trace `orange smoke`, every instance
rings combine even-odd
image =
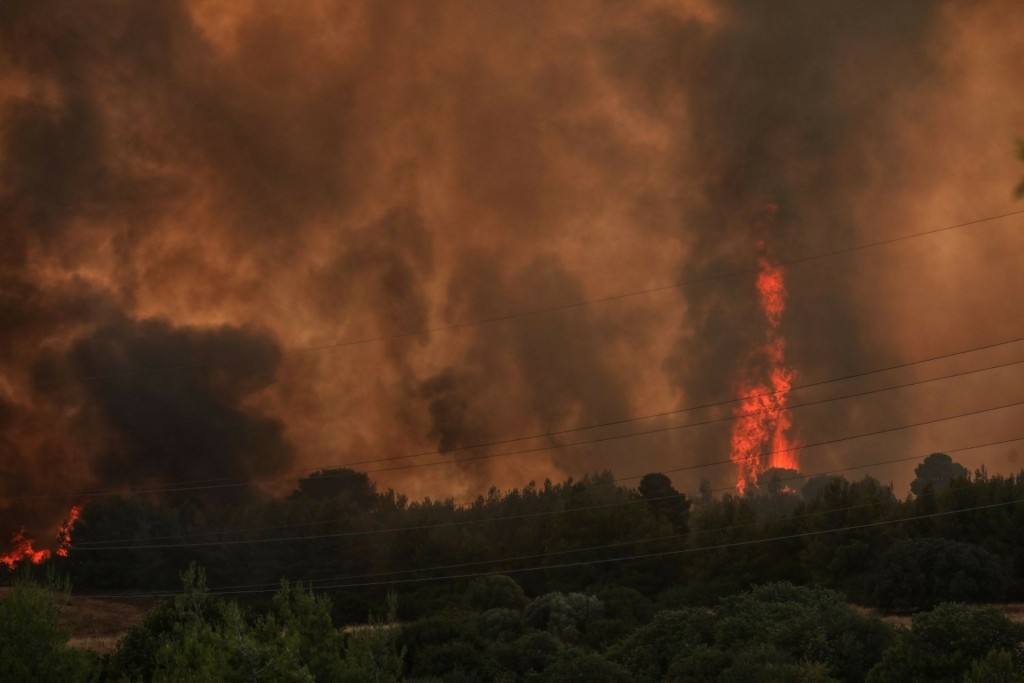
[[[0,556],[0,564],[6,565],[9,570],[13,570],[17,564],[27,560],[33,564],[40,564],[51,557],[51,551],[47,549],[35,549],[33,540],[27,536],[23,527],[12,536],[11,543],[13,547],[8,553]],[[81,514],[81,506],[73,506],[69,512],[67,520],[58,527],[57,535],[58,545],[56,552],[57,556],[66,557],[70,546],[72,526]]]
[[[785,365],[785,340],[778,328],[785,308],[786,296],[783,267],[764,255],[759,258],[760,270],[756,282],[761,310],[768,324],[766,342],[749,355],[740,383],[741,404],[736,408],[737,419],[732,428],[730,457],[738,469],[738,489],[742,494],[748,484],[756,482],[760,474],[770,468],[798,469],[797,442],[787,434],[792,426],[792,417],[788,407],[788,395],[796,373]],[[759,249],[764,250],[763,243],[758,243]]]

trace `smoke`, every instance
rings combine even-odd
[[[85,396],[61,396],[73,405],[86,405],[80,428],[83,432],[96,424],[110,433],[108,445],[93,461],[94,476],[111,485],[158,485],[164,482],[264,476],[282,471],[290,464],[291,452],[280,421],[255,415],[244,408],[247,397],[272,384],[281,353],[269,336],[233,327],[202,329],[174,327],[165,321],[119,319],[100,326],[93,334],[74,343],[62,361],[41,361],[36,377],[68,376],[86,379],[77,392]]]
[[[10,502],[19,493],[50,493],[119,484],[255,475],[438,449],[460,465],[375,473],[378,483],[418,495],[470,497],[492,483],[505,487],[609,466],[623,476],[726,457],[729,425],[502,458],[474,456],[616,434],[624,426],[468,451],[465,447],[738,396],[742,360],[763,334],[754,279],[760,242],[781,261],[1012,210],[1012,190],[1020,175],[1011,144],[1022,132],[1020,9],[1004,0],[961,5],[921,0],[883,8],[840,2],[747,3],[726,0],[619,2],[259,2],[246,6],[202,0],[69,4],[51,0],[3,0],[0,9],[0,441],[4,518],[42,537],[63,520],[67,501]],[[796,384],[1019,336],[1015,298],[1024,277],[1005,260],[1022,247],[1017,218],[985,227],[787,267],[787,311],[780,324]],[[807,443],[1011,399],[1018,377],[1010,372],[949,386],[793,412],[794,429]],[[808,471],[969,444],[981,435],[1008,438],[1018,412],[801,456]],[[741,270],[750,275],[479,325],[459,325]],[[772,225],[759,229],[756,218],[768,202],[780,207]],[[733,474],[722,469],[700,472],[723,485]],[[995,472],[1003,452],[980,452]],[[793,403],[825,395],[795,391]]]

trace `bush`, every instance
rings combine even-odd
[[[960,681],[978,660],[986,659],[992,650],[1002,650],[1017,658],[1022,655],[1020,643],[1024,627],[1010,621],[997,608],[957,604],[943,604],[931,611],[915,616],[910,630],[903,632],[897,640],[884,654],[882,661],[871,670],[867,680],[878,682],[898,680]],[[999,662],[989,661],[978,666],[997,667]]]
[[[608,656],[611,660],[621,664],[639,680],[650,681],[661,681],[667,675],[673,659],[711,641],[712,637],[713,615],[706,610],[695,608],[657,613],[651,623],[635,631],[611,649]]]
[[[513,642],[495,645],[489,652],[500,671],[513,672],[521,676],[528,676],[543,671],[554,662],[563,646],[551,634],[544,632],[534,632],[525,635]]]
[[[483,611],[495,608],[504,608],[520,610],[529,602],[522,589],[513,579],[504,575],[486,575],[474,578],[466,589],[465,598],[466,606],[474,610]]]
[[[881,557],[871,580],[872,589],[870,595],[873,604],[885,609],[912,611],[930,609],[941,602],[976,602],[995,601],[1002,598],[1006,584],[1006,575],[998,558],[981,547],[940,538],[923,538],[904,541],[894,546]]]
[[[567,642],[577,642],[586,625],[602,616],[604,608],[603,603],[595,597],[579,593],[568,593],[552,592],[539,597],[530,604],[525,613],[525,620],[528,625],[534,628],[547,630]]]
[[[490,640],[514,640],[523,634],[522,614],[517,610],[502,608],[494,608],[488,610],[477,617],[477,629],[482,636]]]
[[[751,591],[725,599],[719,607],[716,628],[716,644],[727,652],[755,643],[767,643],[793,658],[793,662],[816,662],[825,664],[830,675],[841,680],[860,681],[881,657],[892,637],[891,630],[881,621],[862,616],[847,606],[843,595],[830,589],[795,586],[786,582],[755,587]]]
[[[60,681],[64,683],[91,680],[98,666],[94,655],[67,647],[68,635],[59,629],[57,623],[58,607],[55,593],[31,582],[18,582],[0,601],[0,680],[11,683],[39,681]]]
[[[629,683],[633,680],[627,670],[597,654],[578,650],[574,650],[565,654],[543,672],[543,679],[554,683],[586,681],[588,683]]]
[[[889,629],[879,621],[860,616],[846,605],[841,594],[826,589],[799,587],[784,582],[757,587],[748,592],[725,599],[714,612],[697,608],[658,613],[650,624],[637,630],[612,648],[610,658],[626,667],[637,680],[649,681],[736,680],[837,680],[860,681],[880,658],[891,637]]]
[[[638,591],[629,587],[616,585],[601,590],[596,597],[605,605],[604,613],[606,617],[624,621],[631,624],[646,624],[653,618],[654,608],[650,600]]]
[[[391,627],[396,607],[393,596],[389,597],[389,615],[385,618],[371,618],[371,623],[346,637],[330,622],[331,601],[300,586],[283,585],[273,599],[266,613],[258,614],[243,610],[236,602],[225,602],[206,591],[203,572],[192,567],[184,573],[185,592],[149,613],[142,626],[132,629],[109,659],[105,674],[108,681],[196,681],[310,683],[317,681],[348,683],[370,680],[385,683],[399,681],[402,672],[404,652],[397,645],[397,631]]]
[[[964,679],[964,683],[1024,683],[1024,664],[1019,657],[1015,659],[1011,652],[1004,650],[991,650],[985,657],[972,663],[970,671]]]

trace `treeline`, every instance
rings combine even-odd
[[[782,583],[766,584],[724,599],[710,609],[701,607],[661,609],[634,589],[609,586],[597,593],[551,592],[529,599],[512,578],[496,575],[475,578],[442,611],[403,623],[395,622],[395,596],[391,593],[387,613],[358,628],[342,628],[331,619],[330,600],[301,586],[283,585],[266,605],[244,605],[207,593],[201,571],[188,569],[183,591],[148,614],[143,624],[130,630],[113,653],[103,656],[70,648],[57,626],[56,609],[64,595],[24,581],[0,600],[0,679],[7,681],[60,681],[64,683],[150,681],[164,683],[183,681],[337,683],[417,681],[421,683],[531,682],[535,681],[613,683],[671,681],[743,682],[948,681],[978,683],[1024,681],[1024,630],[993,607],[946,603],[916,615],[910,628],[895,628],[851,608],[837,591]]]
[[[919,463],[911,494],[902,500],[877,480],[826,476],[806,480],[793,471],[770,471],[741,495],[715,496],[706,482],[694,500],[678,492],[664,474],[647,474],[635,488],[620,485],[607,473],[483,496],[467,507],[449,501],[410,501],[392,491],[378,492],[366,475],[349,470],[320,471],[300,480],[293,494],[284,499],[229,502],[218,496],[100,499],[86,506],[73,530],[70,557],[53,559],[45,569],[50,576],[69,575],[77,593],[173,592],[107,656],[71,649],[55,618],[66,592],[23,579],[0,599],[0,680],[121,681],[221,680],[226,681],[897,681],[1024,681],[1023,632],[997,609],[970,603],[1023,599],[1024,473],[1003,477],[968,471],[941,453]],[[850,602],[915,613],[910,629],[895,628],[850,606]]]
[[[477,573],[508,573],[532,596],[553,592],[593,592],[612,585],[629,587],[667,607],[716,604],[719,599],[772,580],[841,589],[856,602],[896,610],[920,610],[948,600],[975,602],[1024,599],[1024,502],[1024,474],[991,477],[983,469],[972,474],[943,454],[933,454],[918,466],[913,495],[900,500],[889,487],[869,477],[854,481],[836,475],[805,480],[788,471],[771,472],[742,495],[713,496],[706,484],[694,500],[678,492],[664,474],[648,474],[635,489],[615,483],[610,473],[502,492],[495,489],[463,508],[449,500],[412,502],[392,491],[378,492],[365,474],[347,470],[323,470],[303,479],[289,498],[227,502],[220,497],[103,498],[87,504],[74,528],[71,555],[52,560],[60,572],[69,574],[76,591],[93,593],[175,590],[182,570],[193,563],[206,569],[212,591],[235,589],[270,594],[282,578],[330,590],[335,618],[358,623],[391,589],[400,593],[400,617],[407,619],[437,611]]]

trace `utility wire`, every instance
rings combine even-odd
[[[190,534],[175,534],[138,538],[100,539],[75,543],[68,548],[75,550],[128,550],[141,548],[133,543],[175,539],[183,539],[260,531],[271,531],[323,525],[350,521],[350,517],[302,523],[217,530]],[[515,520],[531,517],[550,516],[623,506],[694,497],[700,494],[682,492],[663,496],[633,499],[619,502],[554,510],[545,512],[438,523],[427,525],[399,527],[362,532],[377,534],[415,530],[420,531],[445,527]],[[773,480],[780,484],[800,480],[916,460],[921,457],[916,455],[809,473]],[[951,449],[944,449],[944,453],[955,453],[1011,443],[1024,440],[1024,436]],[[287,537],[266,540],[278,541],[307,540],[336,536],[315,536]],[[709,494],[739,489],[739,484],[708,489]],[[150,549],[173,548],[183,546],[173,544],[145,546]],[[640,477],[627,477],[610,480],[614,483],[631,480]],[[483,500],[479,499],[461,505],[471,505]],[[458,508],[462,512],[470,512],[473,508]]]
[[[665,285],[601,297],[523,311],[397,333],[336,342],[328,344],[285,350],[282,354],[289,355],[316,352],[405,338],[420,335],[512,320],[553,312],[624,299],[726,279],[759,272],[759,268],[752,267],[718,274],[694,278]],[[803,256],[780,261],[779,265],[788,266],[859,251],[959,229],[1022,214],[1023,209],[924,231]],[[185,363],[161,367],[91,375],[72,380],[66,379],[39,383],[40,387],[58,386],[72,381],[89,382],[148,374],[155,374],[216,366],[212,363]]]
[[[339,590],[427,582],[458,580],[498,574],[502,575],[580,567],[681,555],[706,551],[748,546],[786,540],[791,540],[902,523],[1020,504],[1024,499],[1008,501],[881,521],[792,534],[651,553],[630,555],[610,558],[489,571],[457,574],[451,575],[339,584],[320,586],[318,590]],[[177,592],[130,594],[91,595],[87,596],[98,599],[114,599],[172,597],[181,594]],[[279,588],[253,588],[218,592],[215,595],[234,595],[278,592]]]
[[[455,453],[543,438],[551,438],[577,432],[625,424],[723,406],[738,402],[775,396],[786,392],[775,390],[681,408],[568,428],[460,446],[444,450],[436,449],[401,455],[389,456],[340,463],[329,463],[292,469],[279,473],[276,477],[340,467],[348,467]],[[933,356],[926,358],[793,386],[788,391],[796,391],[900,369],[930,362],[1011,345],[1024,341],[1024,336],[1012,339]],[[191,490],[177,488],[179,484],[183,486],[237,482],[241,485],[252,481],[251,477],[234,477],[170,482],[164,485],[175,490]]]
[[[244,545],[363,536],[404,531],[421,531],[442,526],[456,526],[497,521],[502,518],[485,519],[479,520],[466,520],[429,525],[422,525],[379,530],[365,530],[298,536],[252,539],[243,539],[164,544],[102,546],[72,546],[78,550],[131,550]],[[895,427],[864,434],[854,435],[806,445],[806,448],[852,440],[868,436],[951,420],[1024,404],[1024,400],[1018,402],[913,424]],[[723,460],[664,471],[669,472],[691,469],[697,469],[714,465],[735,462],[731,460]],[[517,516],[511,516],[503,519],[521,519],[541,517],[551,515],[553,511],[547,511]],[[786,452],[793,449],[780,449],[763,455],[771,455],[778,452]],[[591,509],[608,506],[592,506]]]
[[[520,455],[617,440],[725,422],[745,417],[775,412],[779,410],[763,410],[689,423],[571,442],[563,444],[552,444],[517,450],[466,457],[407,464],[365,470],[366,474],[468,462],[515,455]],[[148,488],[109,489],[47,494],[25,494],[0,498],[6,500],[49,498],[73,498],[119,496],[137,494],[172,493],[236,488],[248,485],[254,481],[280,480],[289,474],[309,470],[304,468],[281,473],[272,477],[252,478],[241,478],[233,480],[208,480],[216,483],[197,482],[193,485],[181,486],[174,482]],[[1024,361],[1012,361],[979,369],[850,394],[790,405],[785,409],[792,409],[863,396],[996,369],[1019,365]],[[794,387],[791,391],[942,359],[1020,342],[1024,337],[1013,340],[884,368]],[[777,394],[781,392],[769,392],[700,406],[636,417],[598,425],[549,433],[550,436],[636,421],[731,404],[740,401]],[[406,455],[336,465],[340,467],[367,462],[387,462],[419,456]],[[523,437],[485,445],[495,445],[537,437]],[[327,479],[342,475],[328,472],[320,478]],[[449,450],[444,453],[482,447],[482,445]],[[421,455],[442,454],[438,451]]]
[[[589,552],[638,544],[688,538],[692,536],[716,533],[751,527],[773,522],[787,522],[822,515],[839,513],[880,506],[888,502],[899,503],[895,498],[888,501],[876,501],[855,505],[814,511],[777,520],[757,520],[750,522],[657,537],[634,539],[608,544],[541,553],[418,568],[306,580],[309,585],[322,582],[354,580],[441,570],[460,569],[466,567],[545,558],[580,552]],[[779,479],[778,484],[792,481],[895,462],[901,462],[912,458],[903,458],[895,460]],[[280,581],[223,586],[210,590],[216,592],[240,588],[280,586]],[[679,495],[636,500],[596,507],[612,507],[623,504],[640,504],[685,496]],[[971,450],[998,444],[1024,440],[1024,436],[1013,439],[950,450],[946,452]],[[948,488],[942,491],[929,491],[921,496],[943,495],[969,489],[972,485]],[[576,511],[589,508],[578,508],[568,511]],[[726,487],[717,491],[736,487]]]

